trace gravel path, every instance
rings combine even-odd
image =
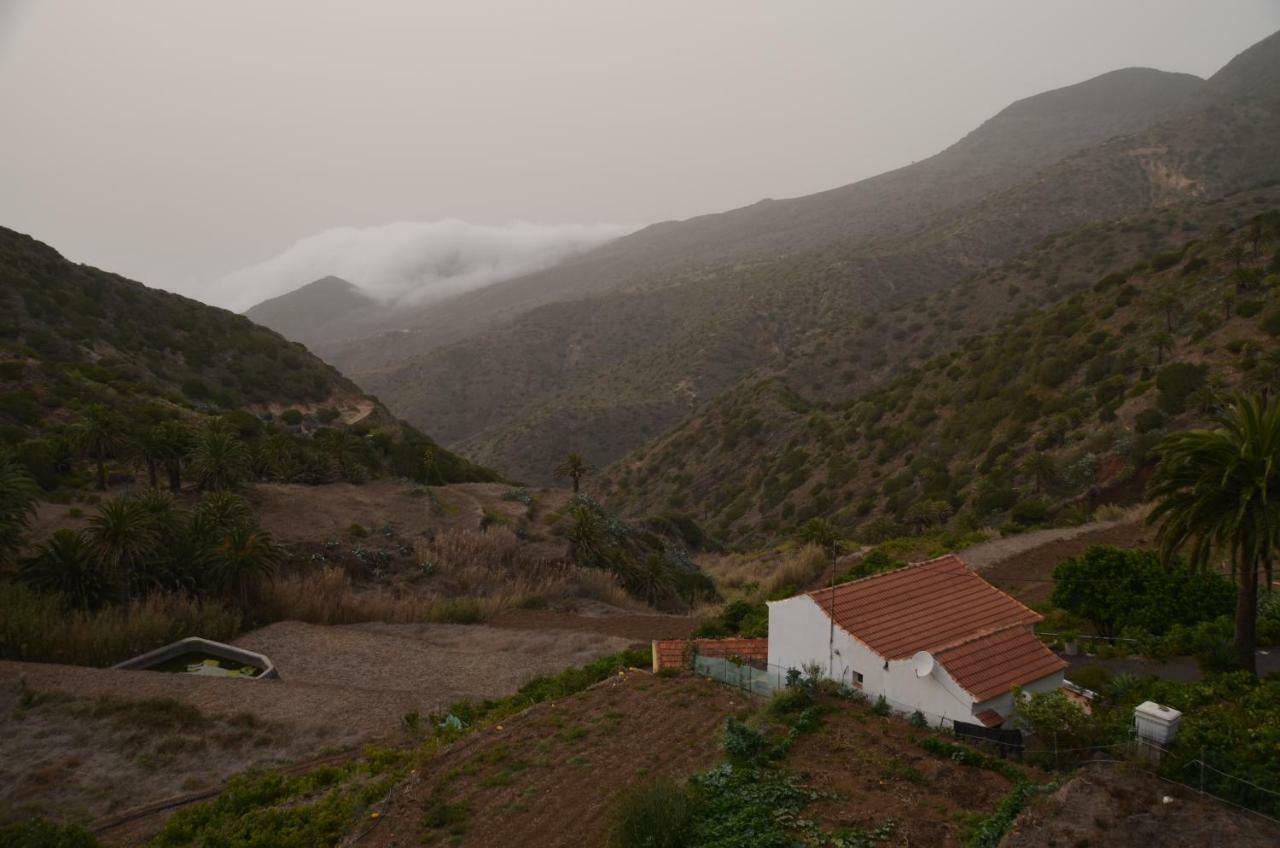
[[[995,539],[977,544],[958,552],[958,556],[975,569],[981,570],[1022,553],[1053,543],[1070,540],[1084,535],[1142,521],[1146,514],[1145,507],[1139,507],[1114,520],[1090,522],[1076,527],[1042,529]]]

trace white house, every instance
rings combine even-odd
[[[998,727],[1008,718],[1013,705],[1011,688],[1016,685],[1030,692],[1050,691],[1062,685],[1065,663],[1036,638],[1031,627],[1043,617],[985,581],[953,554],[769,604],[769,664],[786,669],[817,665],[826,676],[861,689],[872,699],[882,694],[896,711],[921,711],[932,723],[962,721]]]

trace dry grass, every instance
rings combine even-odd
[[[790,587],[790,591],[802,590],[817,582],[830,569],[829,561],[820,547],[810,545],[798,548],[789,548],[751,556],[733,555],[704,558],[698,562],[700,566],[712,579],[721,595],[730,600],[738,599],[755,600],[771,597]]]
[[[513,607],[568,597],[586,598],[621,607],[634,606],[615,576],[601,571],[581,568],[569,563],[532,558],[525,553],[515,532],[503,526],[481,531],[454,529],[442,531],[432,540],[417,543],[416,559],[429,578],[425,586],[399,590],[382,587],[357,587],[342,568],[333,566],[280,578],[264,588],[261,609],[268,618],[323,624],[344,624],[377,621],[392,623],[436,622],[473,623]]]
[[[91,612],[63,610],[60,597],[38,594],[16,584],[0,584],[0,657],[13,660],[99,666],[109,665],[195,633],[213,639],[230,639],[239,631],[241,614],[215,601],[203,601],[179,594],[156,593],[132,601],[127,608],[114,606]]]

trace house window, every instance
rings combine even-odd
[[[853,686],[859,689],[863,688],[863,674],[852,670],[852,680]]]

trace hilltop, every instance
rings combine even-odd
[[[378,311],[379,304],[375,299],[357,286],[337,276],[326,276],[283,295],[265,300],[246,311],[245,316],[256,323],[273,329],[285,337],[305,344],[331,337],[341,331],[330,329],[337,324],[350,322],[357,316],[367,316]]]
[[[414,329],[321,351],[410,421],[429,421],[442,440],[472,458],[532,481],[547,481],[557,460],[570,445],[601,467],[665,432],[738,381],[822,337],[833,325],[848,324],[933,292],[1032,249],[1045,238],[1081,227],[1193,201],[1212,200],[1280,176],[1273,135],[1280,127],[1280,110],[1253,83],[1280,59],[1274,35],[1206,81],[1134,68],[1018,102],[936,157],[894,172],[807,198],[765,202],[721,215],[657,225],[538,275],[504,283],[436,308]],[[471,310],[489,322],[477,330]]]
[[[46,489],[73,480],[74,428],[91,407],[120,416],[123,429],[139,431],[169,419],[195,424],[229,412],[250,412],[239,424],[243,436],[257,436],[268,424],[304,436],[326,428],[343,427],[365,436],[381,432],[387,452],[397,445],[415,454],[398,463],[402,473],[413,477],[413,463],[421,464],[421,451],[430,447],[440,483],[496,479],[496,475],[442,449],[388,412],[383,405],[303,347],[243,317],[94,268],[69,262],[49,246],[9,229],[0,228],[0,357],[0,442],[13,449]],[[116,459],[127,460],[123,444]]]

